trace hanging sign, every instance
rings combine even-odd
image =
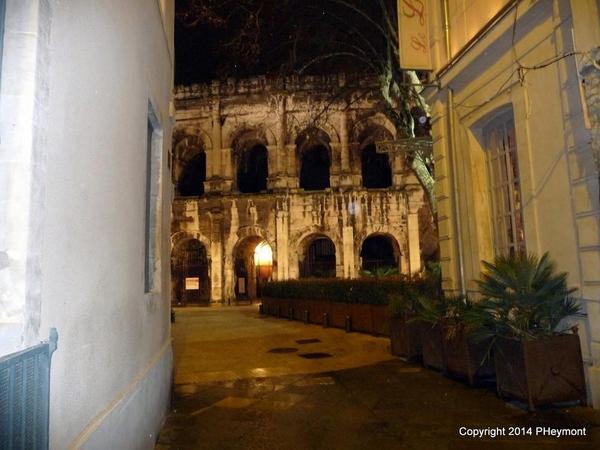
[[[398,0],[398,28],[400,64],[402,69],[425,70],[432,70],[429,37],[429,16],[430,12],[428,0]]]

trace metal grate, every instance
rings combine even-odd
[[[51,357],[57,346],[58,334],[53,327],[50,332],[49,341],[21,351],[0,358],[0,450],[27,449],[48,449],[49,414],[49,389]]]

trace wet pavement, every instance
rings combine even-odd
[[[497,398],[493,387],[471,388],[431,371],[390,356],[387,339],[268,317],[260,317],[256,307],[207,308],[178,309],[173,331],[175,355],[175,387],[172,411],[160,435],[156,449],[526,449],[600,449],[600,412],[585,407],[549,408],[532,413]],[[584,430],[585,436],[551,436],[564,430]],[[460,435],[479,431],[487,434],[483,439]]]

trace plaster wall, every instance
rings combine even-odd
[[[53,355],[51,378],[50,448],[152,448],[167,410],[171,372],[169,305],[169,261],[160,255],[169,253],[169,229],[172,192],[167,164],[171,140],[171,107],[173,76],[172,0],[84,0],[70,3],[54,0],[8,0],[7,5],[7,29],[2,78],[2,170],[14,171],[7,181],[9,194],[1,199],[11,205],[10,224],[0,223],[7,242],[9,269],[2,269],[1,288],[5,322],[17,323],[16,347],[21,348],[47,337],[49,327],[56,327],[59,334],[58,350]],[[147,130],[149,103],[155,115],[156,214],[154,221],[154,289],[144,293],[144,272]],[[5,145],[12,142],[15,157],[7,158]]]
[[[440,74],[441,89],[428,92],[433,114],[434,153],[436,158],[436,170],[442,267],[445,290],[458,290],[460,276],[456,235],[457,221],[461,222],[465,280],[467,291],[477,292],[475,281],[479,276],[482,261],[494,258],[490,192],[482,128],[500,113],[510,112],[514,119],[527,251],[540,255],[547,251],[558,262],[559,270],[569,272],[569,284],[578,288],[584,314],[577,319],[592,400],[596,407],[600,406],[599,350],[600,334],[600,275],[600,235],[598,231],[598,167],[592,163],[594,139],[585,111],[587,107],[580,82],[580,64],[600,42],[590,42],[586,56],[567,56],[575,51],[572,28],[598,29],[598,15],[588,15],[585,22],[574,23],[570,1],[522,2],[478,40],[473,47],[450,67]],[[453,192],[450,147],[455,150],[457,191]],[[452,205],[453,195],[458,195],[459,207],[456,212]],[[450,129],[449,113],[453,115],[454,128]],[[451,107],[448,92],[451,88],[453,96]],[[582,1],[574,4],[594,3]]]

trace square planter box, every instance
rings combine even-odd
[[[438,324],[433,325],[429,323],[422,322],[421,325],[422,360],[425,366],[440,371],[444,369],[444,358],[442,336],[442,327]]]
[[[328,302],[320,300],[307,300],[308,307],[309,313],[309,322],[313,324],[323,325],[323,314],[328,312]]]
[[[480,342],[476,342],[472,339],[462,330],[452,330],[445,326],[443,334],[443,352],[445,360],[445,371],[447,375],[467,380],[468,384],[472,385],[485,378],[491,378],[495,374],[493,361],[488,354],[493,340],[489,339]]]
[[[417,321],[408,322],[406,317],[396,316],[390,317],[390,331],[391,353],[393,355],[405,358],[409,360],[413,360],[421,358],[422,353],[421,334],[422,324]]]
[[[371,305],[372,329],[372,333],[376,335],[385,336],[390,336],[390,318],[389,309],[387,305]]]
[[[371,305],[363,304],[353,303],[349,305],[350,314],[352,321],[352,330],[361,332],[370,333],[374,332],[373,331],[371,309]]]
[[[494,356],[496,371],[498,395],[519,399],[527,403],[530,410],[534,410],[535,406],[552,403],[579,400],[582,405],[586,403],[586,389],[579,337],[573,334],[565,334],[539,340],[523,340],[503,338],[497,338],[495,343]]]
[[[332,301],[329,306],[329,314],[330,326],[338,328],[345,328],[346,318],[349,315],[350,311],[349,307],[347,303],[337,302]]]

